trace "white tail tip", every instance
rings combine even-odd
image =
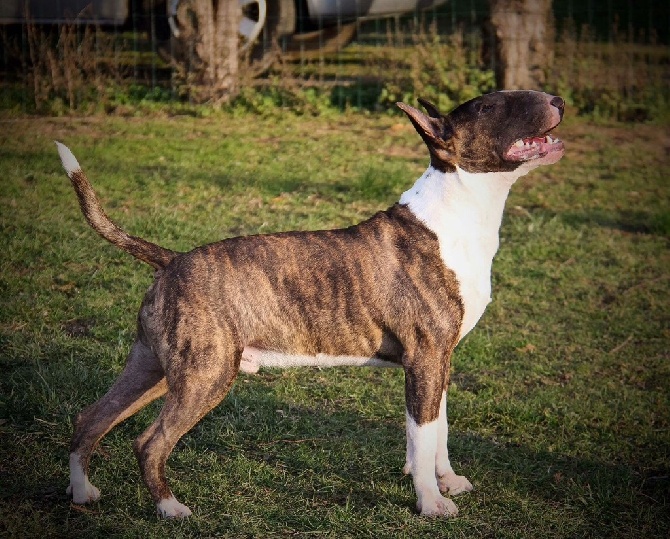
[[[82,170],[77,160],[68,147],[57,141],[55,141],[63,166],[69,177],[73,172]]]

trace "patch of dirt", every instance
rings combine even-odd
[[[71,338],[85,338],[90,336],[92,328],[96,326],[95,320],[91,319],[74,319],[64,323],[62,326],[63,331]]]

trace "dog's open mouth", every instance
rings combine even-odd
[[[518,139],[514,143],[507,151],[505,155],[505,159],[510,161],[521,162],[545,157],[551,154],[562,155],[564,148],[563,142],[547,133],[546,135]]]

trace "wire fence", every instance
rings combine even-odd
[[[426,97],[446,109],[460,101],[496,88],[495,36],[490,23],[490,12],[487,0],[451,0],[430,10],[371,20],[340,20],[324,28],[316,26],[305,12],[306,1],[296,0],[294,31],[279,38],[280,51],[261,34],[242,80],[242,92],[237,102],[257,109],[267,106],[317,109],[321,106],[383,110],[396,101]],[[175,69],[178,43],[171,34],[164,3],[152,10],[153,0],[131,2],[126,22],[115,26],[26,24],[0,25],[2,52],[0,56],[0,107],[32,111],[100,108],[114,109],[132,101],[183,103],[192,102],[188,74]],[[581,111],[642,121],[670,109],[670,5],[652,0],[569,0],[553,3],[553,54],[546,65],[535,66],[543,71],[543,89],[562,94]]]

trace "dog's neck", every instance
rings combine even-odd
[[[470,173],[458,168],[453,172],[441,172],[430,166],[413,186],[401,196],[400,204],[406,205],[423,223],[437,235],[440,242],[467,243],[471,249],[481,249],[487,253],[489,260],[494,256],[498,246],[498,235],[502,220],[505,203],[512,185],[526,171],[518,172]]]
[[[437,235],[440,247],[440,254],[445,266],[454,272],[458,281],[464,306],[464,315],[461,327],[461,338],[472,329],[483,313],[486,306],[490,301],[491,288],[490,279],[492,260],[499,247],[499,234],[505,203],[511,187],[518,177],[529,171],[524,166],[512,172],[470,173],[458,168],[453,172],[445,172],[429,167],[413,186],[401,196],[400,203],[407,206],[421,222]]]

